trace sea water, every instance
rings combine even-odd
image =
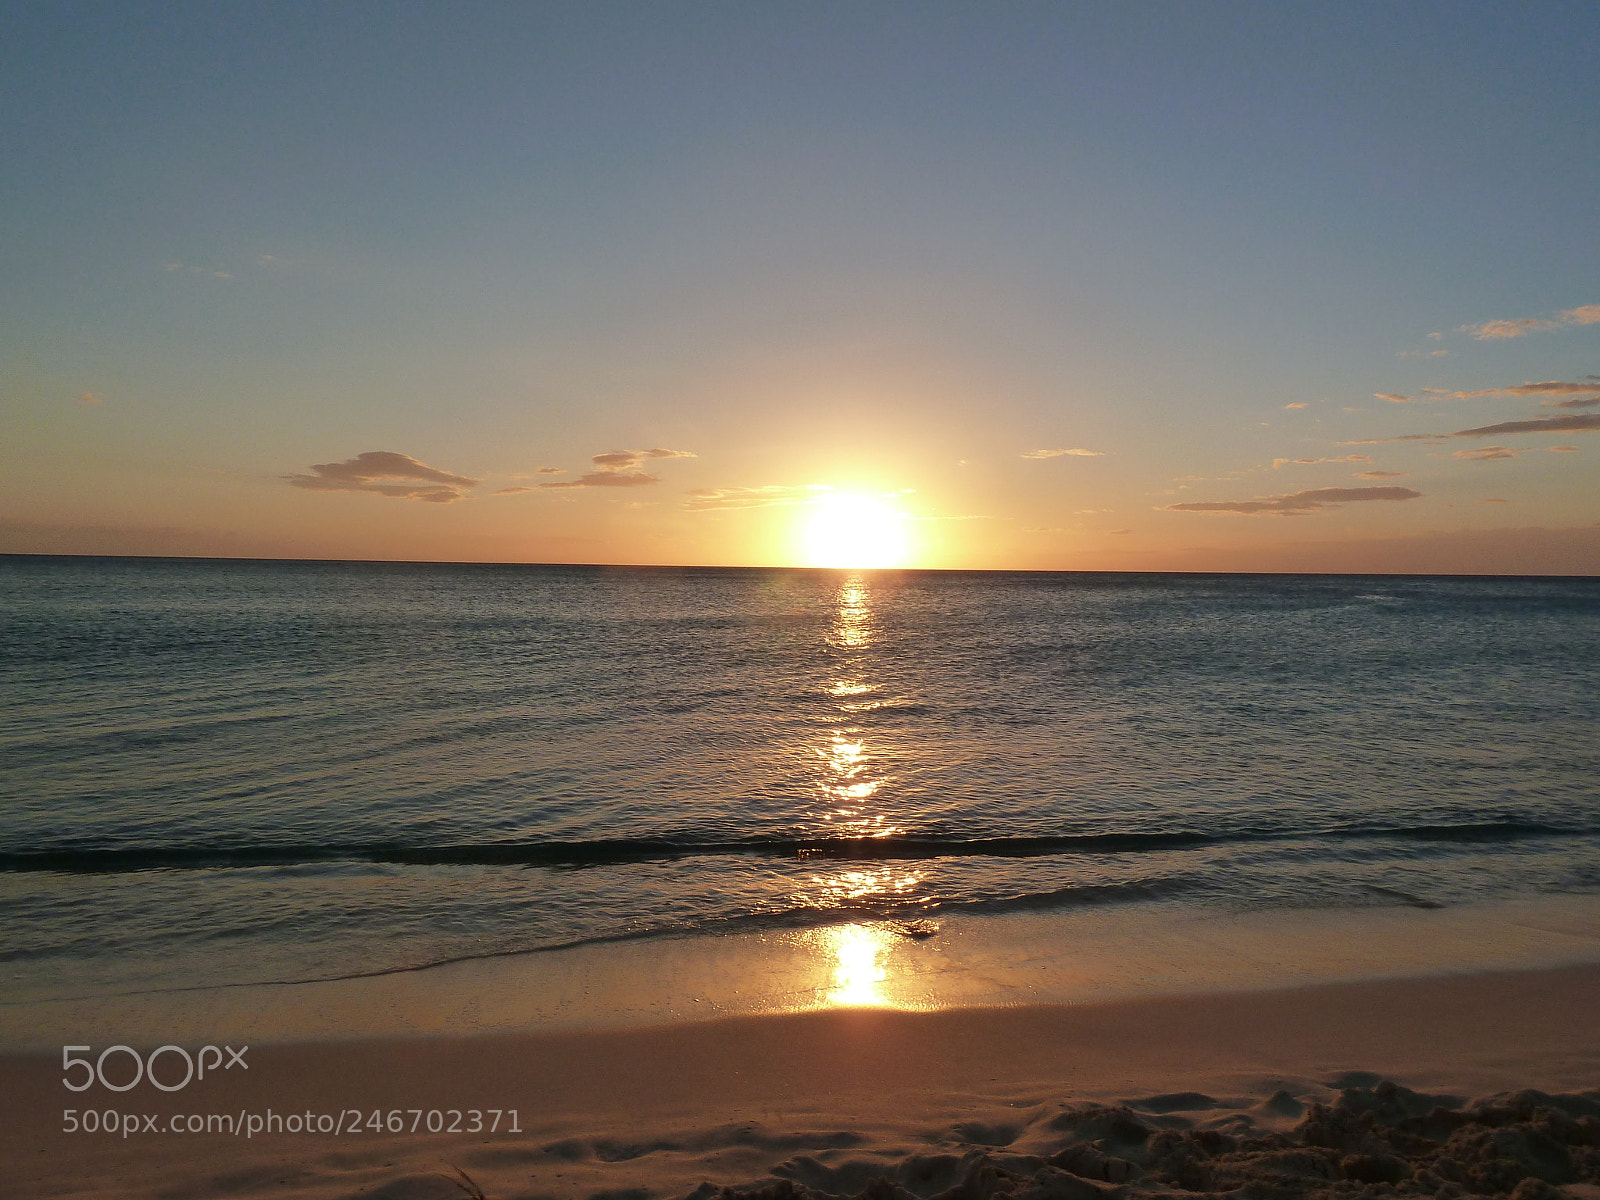
[[[890,920],[931,931],[944,916],[1145,904],[1185,911],[1430,906],[1600,891],[1600,579],[1569,579],[687,569],[11,557],[0,559],[0,1001],[17,1002],[215,985],[338,978],[597,942]]]

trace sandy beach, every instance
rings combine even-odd
[[[1253,1196],[1335,1193],[1518,1194],[1592,1197],[1600,1155],[1600,965],[1267,987],[926,1011],[867,1005],[594,1028],[258,1040],[238,1064],[164,1095],[145,1084],[123,1093],[64,1091],[60,1049],[13,1052],[5,1059],[5,1196],[324,1197],[445,1198],[463,1193],[439,1173],[461,1168],[493,1200],[538,1196],[577,1200],[675,1200],[703,1188],[793,1187],[831,1196],[1030,1196],[1077,1200],[1147,1191],[1224,1191]],[[372,1003],[369,1029],[395,1028],[395,994],[356,980]],[[117,1132],[62,1132],[68,1108],[82,1127],[91,1108]],[[1500,1104],[1426,1125],[1433,1108],[1456,1110],[1498,1094]],[[243,1041],[219,1024],[213,1037],[171,1036],[184,1045]],[[1286,970],[1308,956],[1280,938]],[[1530,1088],[1557,1096],[1506,1101],[1503,1095]],[[182,1067],[171,1053],[161,1069],[169,1083]],[[1126,1108],[1115,1121],[1095,1106]]]

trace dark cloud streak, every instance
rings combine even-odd
[[[1600,414],[1577,415],[1507,421],[1485,426],[1445,433],[1401,435],[1385,438],[1364,439],[1340,443],[1346,445],[1367,445],[1409,441],[1428,441],[1451,438],[1493,437],[1513,434],[1532,433],[1582,432],[1600,429]]]
[[[1192,502],[1167,505],[1167,511],[1241,514],[1246,515],[1267,514],[1289,516],[1305,515],[1324,508],[1350,502],[1367,501],[1400,501],[1420,498],[1422,494],[1409,488],[1394,486],[1349,488],[1337,487],[1313,489],[1296,493],[1234,502]]]

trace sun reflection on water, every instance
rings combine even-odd
[[[852,573],[839,581],[833,618],[819,654],[831,665],[825,688],[836,712],[824,739],[811,747],[814,769],[811,784],[820,800],[815,816],[832,839],[881,838],[905,833],[882,810],[895,778],[886,771],[885,744],[867,713],[883,706],[880,660],[868,576]],[[929,935],[911,929],[920,923],[894,920],[892,914],[921,911],[925,872],[881,863],[824,868],[819,861],[818,871],[796,889],[792,901],[797,908],[868,917],[869,923],[851,923],[818,930],[804,936],[823,978],[831,981],[814,993],[825,1006],[882,1006],[892,1004],[896,988],[890,979],[891,950],[901,938],[917,939]]]
[[[836,698],[866,694],[876,689],[872,685],[856,681],[848,681],[840,680],[830,685],[828,690],[830,695]]]
[[[865,837],[883,837],[903,832],[883,814],[871,811],[867,803],[891,780],[875,771],[866,754],[865,742],[858,732],[848,730],[834,730],[828,743],[813,752],[823,765],[815,784],[822,798],[821,818],[840,836]]]
[[[884,866],[840,871],[830,876],[813,875],[810,881],[817,889],[812,895],[801,894],[795,898],[799,903],[832,908],[876,898],[893,899],[903,902],[911,898],[924,878],[922,872]]]
[[[904,832],[869,804],[891,780],[873,762],[862,730],[848,725],[831,729],[827,742],[811,751],[820,765],[813,782],[821,801],[817,814],[834,835],[849,837],[884,837]],[[866,673],[871,661],[862,651],[873,642],[871,599],[865,576],[853,573],[839,583],[834,620],[825,640],[833,649],[843,651],[840,675],[827,684],[827,691],[846,721],[856,712],[876,705],[849,702],[879,689]]]
[[[892,942],[891,936],[882,930],[870,926],[854,924],[830,930],[834,960],[833,984],[824,997],[826,1003],[837,1006],[880,1006],[889,1003],[881,988],[888,978],[888,971],[883,963]]]
[[[869,645],[872,639],[871,614],[868,591],[864,578],[852,574],[841,583],[834,624],[828,638],[830,643],[841,648],[856,649]]]

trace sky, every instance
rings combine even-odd
[[[0,552],[698,565],[848,565],[991,569],[1600,573],[1600,5],[1571,3],[393,3],[0,3]]]

